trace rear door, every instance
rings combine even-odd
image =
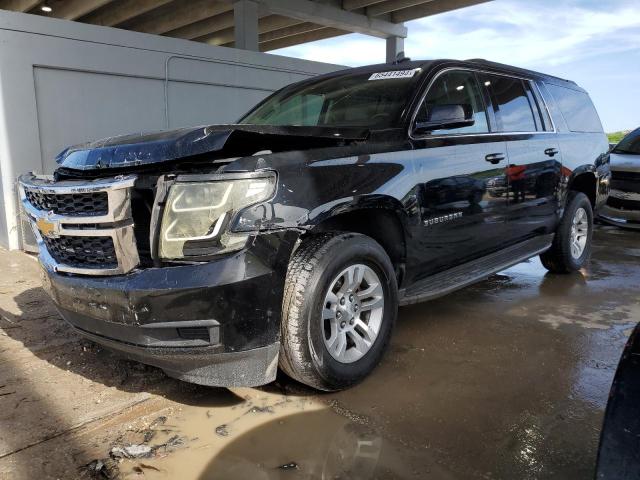
[[[480,76],[483,87],[487,89],[493,105],[497,129],[505,135],[508,163],[505,167],[507,190],[508,227],[506,233],[510,243],[516,243],[540,234],[553,232],[557,224],[558,214],[558,189],[561,177],[562,161],[559,142],[551,121],[537,89],[529,80],[503,75],[485,73]]]
[[[500,248],[505,238],[507,199],[505,191],[491,190],[488,185],[505,184],[506,146],[504,141],[492,135],[484,97],[475,71],[453,69],[445,71],[435,78],[416,114],[414,122],[425,121],[433,105],[465,105],[471,107],[475,122],[471,126],[433,131],[413,139],[415,148],[416,187],[421,216],[421,224],[418,228],[410,257],[422,277],[476,258]]]

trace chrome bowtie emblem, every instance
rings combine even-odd
[[[55,237],[57,234],[57,226],[56,222],[53,222],[45,218],[38,218],[36,221],[36,225],[38,229],[43,236],[50,237]]]

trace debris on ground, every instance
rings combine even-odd
[[[147,445],[142,444],[122,446],[115,446],[111,449],[110,454],[113,458],[126,458],[130,459],[137,458],[148,458],[152,456],[154,452],[153,448]]]
[[[155,436],[157,432],[154,430],[149,430],[151,429],[144,431],[143,436],[143,442],[145,443],[149,443]]]
[[[297,469],[299,468],[296,462],[290,462],[279,466],[278,469],[285,470]]]
[[[159,431],[167,433],[171,431],[168,429],[159,429],[156,427],[164,426],[167,420],[167,416],[158,416],[149,426],[149,427],[141,432],[143,435],[143,443],[147,444],[154,438]]]
[[[120,474],[119,466],[116,460],[109,458],[101,459],[94,460],[85,466],[86,470],[92,478],[100,478],[109,480],[113,480],[118,478]]]
[[[335,413],[348,419],[352,422],[356,424],[363,425],[368,425],[371,423],[368,416],[359,414],[352,411],[346,408],[338,401],[334,399],[332,399],[327,402],[328,405]]]
[[[149,458],[155,456],[158,451],[162,450],[162,453],[168,453],[174,449],[185,444],[185,440],[178,435],[174,435],[165,442],[164,443],[152,446],[145,444],[131,444],[120,446],[113,446],[110,452],[111,457],[116,459],[123,458],[131,459],[140,458]]]
[[[158,426],[166,424],[167,418],[166,416],[159,416],[149,425],[149,429],[152,429]]]
[[[153,445],[148,444],[157,432],[168,433],[172,430],[166,428],[167,416],[159,416],[149,424],[147,428],[136,430],[130,430],[119,436],[109,452],[109,457],[94,460],[85,466],[84,470],[88,472],[92,478],[114,480],[120,478],[120,463],[126,460],[142,459],[163,456],[184,445],[186,439],[178,435],[173,435],[164,442]],[[139,463],[132,468],[135,473],[143,475],[145,470],[161,471],[156,467],[145,463]]]
[[[161,449],[163,450],[163,453],[168,453],[176,448],[184,445],[185,441],[183,438],[178,435],[175,435],[166,442],[162,444],[152,447],[154,454]]]
[[[160,469],[154,466],[146,464],[140,463],[140,464],[132,468],[133,472],[140,474],[144,474],[145,469],[146,470],[150,470],[158,472],[162,471]]]
[[[215,428],[215,433],[219,436],[225,437],[229,435],[229,433],[227,429],[227,425],[225,424],[223,424]]]
[[[251,408],[245,413],[274,413],[273,407],[269,406],[261,407],[255,406]]]

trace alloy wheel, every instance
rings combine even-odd
[[[345,269],[337,275],[331,283],[324,300],[322,315],[322,329],[325,346],[332,357],[340,363],[352,363],[363,357],[370,349],[375,342],[381,327],[384,310],[384,291],[378,274],[369,266],[362,264],[354,264]]]

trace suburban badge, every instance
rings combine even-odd
[[[459,218],[463,216],[463,212],[457,212],[442,216],[429,218],[424,220],[423,222],[425,226],[429,226],[437,224],[443,223]]]

